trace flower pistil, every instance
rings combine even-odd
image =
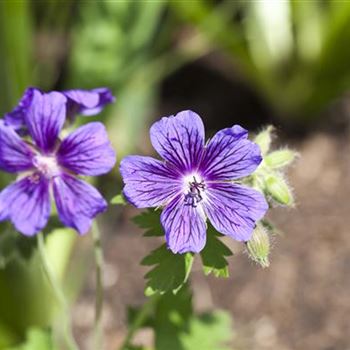
[[[204,197],[204,193],[206,186],[202,178],[197,174],[191,174],[193,175],[186,176],[184,180],[185,184],[185,205],[194,207],[195,208],[197,207],[198,203],[202,201]]]

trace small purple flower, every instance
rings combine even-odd
[[[66,115],[68,119],[74,120],[76,114],[79,114],[87,116],[92,116],[101,112],[105,105],[113,102],[116,100],[108,88],[98,88],[90,90],[84,90],[80,89],[58,92],[62,94],[66,97],[67,105],[67,111]],[[6,124],[12,126],[15,130],[19,130],[25,128],[25,116],[32,102],[34,91],[41,91],[35,88],[31,87],[26,89],[17,106],[3,117]]]
[[[92,116],[97,114],[102,111],[102,110],[106,104],[113,103],[115,99],[111,92],[108,88],[98,88],[91,90],[69,90],[61,92],[66,96],[68,100],[67,113],[69,117],[73,117],[76,114],[81,114],[87,116]]]
[[[86,233],[89,229],[92,219],[107,208],[107,204],[101,195],[94,187],[78,178],[77,174],[94,176],[106,173],[112,169],[116,160],[115,153],[112,148],[105,129],[101,123],[93,122],[80,127],[61,141],[59,135],[66,118],[66,111],[67,99],[63,94],[56,92],[42,94],[39,90],[33,89],[30,106],[24,116],[24,122],[32,141],[22,140],[12,127],[0,122],[0,169],[10,173],[19,173],[17,180],[11,184],[0,193],[0,220],[11,220],[17,230],[26,235],[31,236],[43,229],[46,225],[50,215],[51,207],[51,193],[53,194],[60,219],[66,226],[74,228],[81,234]]]
[[[30,87],[25,90],[25,91],[18,104],[12,111],[4,115],[4,120],[6,124],[12,126],[15,130],[19,130],[23,128],[24,124],[25,115],[27,112],[31,104],[33,95],[33,90],[34,92],[35,88]]]
[[[267,202],[262,194],[252,189],[238,184],[233,181],[251,174],[255,170],[262,160],[259,147],[247,139],[247,131],[238,125],[221,130],[205,144],[205,136],[203,122],[197,114],[191,111],[183,111],[174,116],[162,118],[151,127],[150,134],[152,145],[165,160],[160,161],[150,157],[136,156],[127,156],[121,161],[120,170],[125,184],[124,194],[128,201],[139,208],[164,206],[161,216],[161,222],[164,229],[168,246],[174,253],[199,252],[204,248],[206,240],[206,219],[208,218],[218,231],[239,241],[249,241],[257,220],[262,219],[268,208]]]

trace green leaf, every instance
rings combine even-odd
[[[193,315],[192,295],[186,283],[177,294],[167,293],[160,296],[156,306],[154,318],[155,345],[155,349],[160,350],[183,350],[180,337],[181,333],[187,331],[189,322]]]
[[[5,350],[53,350],[57,349],[53,344],[50,331],[44,330],[37,328],[30,328],[27,333],[27,337],[25,342],[18,346],[9,348]]]
[[[122,349],[125,350],[150,350],[152,349],[148,349],[142,346],[136,345],[129,345],[126,347]]]
[[[30,237],[26,237],[19,233],[15,231],[12,227],[9,227],[3,231],[5,232],[0,233],[0,269],[5,268],[8,263],[14,259],[22,259],[26,260],[30,259],[35,249],[36,245],[35,238]]]
[[[229,314],[221,311],[217,311],[213,313],[206,313],[198,316],[194,313],[192,299],[192,295],[187,283],[175,294],[169,292],[162,294],[157,294],[151,299],[137,312],[132,311],[131,320],[131,327],[138,325],[134,330],[145,327],[153,328],[155,339],[154,349],[159,350],[229,350],[224,344],[232,340],[232,331],[231,318]],[[134,349],[131,341],[126,349]],[[143,322],[139,322],[141,316]]]
[[[150,209],[148,209],[132,219],[140,228],[146,229],[146,231],[143,236],[163,236],[164,232],[160,222],[160,213],[161,212]]]
[[[16,238],[14,232],[13,233],[10,229],[6,230],[0,234],[0,269],[5,268],[8,263],[16,256]]]
[[[29,260],[32,256],[37,246],[36,238],[34,237],[27,237],[15,231],[12,233],[15,235],[16,243],[18,254],[21,258],[25,260]]]
[[[182,333],[180,338],[183,350],[190,350],[194,349],[207,350],[229,350],[231,347],[224,345],[231,340],[232,334],[232,329],[231,318],[229,314],[223,311],[215,311],[217,312],[205,314],[195,318],[191,319],[189,326],[188,332]]]
[[[125,199],[123,195],[124,194],[119,194],[115,196],[111,199],[110,203],[113,205],[125,205],[127,204]]]
[[[203,264],[203,269],[206,276],[212,273],[217,277],[228,277],[229,275],[228,263],[226,257],[233,255],[231,251],[219,238],[221,235],[210,225],[207,232],[207,242],[205,248],[200,252]]]
[[[198,316],[194,314],[192,300],[192,295],[186,284],[176,295],[169,293],[164,294],[160,297],[156,306],[154,323],[155,339],[155,349],[160,350],[229,350],[223,345],[227,342],[231,340],[232,332],[231,318],[229,314],[221,311],[203,314]]]
[[[20,337],[19,335],[14,328],[12,324],[9,324],[9,322],[6,322],[6,318],[5,320],[2,314],[1,316],[0,323],[0,349],[7,349],[7,347],[11,344],[15,344],[19,342]]]
[[[168,250],[165,244],[152,252],[142,260],[141,265],[154,266],[152,270],[148,272],[145,276],[147,280],[145,294],[148,296],[158,293],[163,294],[170,291],[176,294],[187,280],[191,270],[194,258],[193,254],[189,253],[183,254],[175,254]]]

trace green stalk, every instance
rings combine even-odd
[[[95,345],[94,349],[103,349],[103,327],[102,323],[103,303],[104,298],[103,281],[103,266],[104,262],[102,246],[101,241],[101,234],[96,221],[94,221],[92,227],[92,234],[94,245],[94,252],[96,268],[96,288],[95,297],[96,295],[95,304],[95,317],[94,330],[95,340],[94,338]]]
[[[134,319],[133,323],[129,326],[127,334],[120,348],[120,350],[127,350],[130,345],[130,343],[135,333],[143,324],[151,312],[154,306],[154,305],[159,299],[161,295],[160,294],[156,294],[150,298],[142,307],[137,315]]]
[[[68,349],[73,350],[79,350],[72,333],[72,329],[68,305],[66,299],[59,282],[57,279],[47,255],[46,252],[43,233],[39,232],[37,236],[38,249],[42,264],[42,267],[45,274],[60,305],[63,312],[64,333],[66,344]]]

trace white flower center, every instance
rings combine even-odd
[[[57,160],[55,156],[36,155],[34,159],[34,164],[38,171],[46,177],[51,178],[59,174],[60,172],[60,168],[57,162]]]
[[[193,207],[197,207],[198,203],[205,199],[205,191],[206,187],[204,182],[202,178],[199,174],[195,173],[194,173],[184,177],[183,182],[184,180],[184,189],[185,201],[185,205],[189,205]]]

